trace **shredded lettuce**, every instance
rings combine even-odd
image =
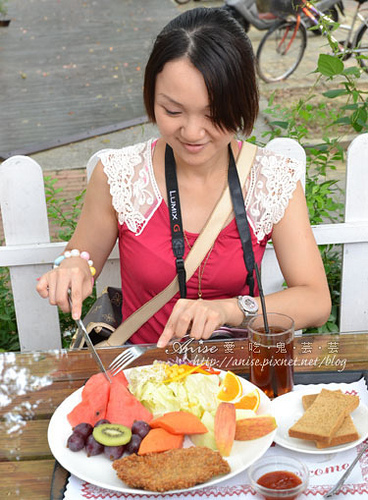
[[[219,388],[220,379],[219,379],[218,375],[193,374],[188,376],[184,381],[184,385],[189,399],[189,410],[200,418],[201,418],[205,410],[214,414],[218,405],[217,395]]]
[[[189,375],[181,380],[165,383],[161,370],[154,366],[145,368],[143,374],[141,369],[132,369],[129,374],[130,381],[129,388],[133,395],[139,399],[144,406],[151,411],[154,415],[161,414],[171,411],[188,411],[201,418],[204,412],[207,411],[214,414],[218,405],[218,401],[216,396],[219,389],[220,380],[218,375],[209,375],[197,373]]]

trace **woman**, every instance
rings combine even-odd
[[[236,132],[250,135],[258,112],[258,95],[253,51],[249,39],[237,23],[224,10],[200,8],[183,13],[168,24],[157,38],[145,71],[144,100],[149,118],[157,124],[161,138],[118,150],[110,150],[101,154],[88,185],[83,210],[75,232],[65,250],[77,249],[89,252],[98,276],[118,237],[119,242],[123,296],[123,318],[127,317],[169,284],[176,275],[175,258],[172,248],[170,218],[165,169],[176,174],[184,232],[185,257],[203,228],[227,184],[230,157],[238,158],[241,145],[235,138]],[[300,168],[299,163],[259,148],[243,192],[250,227],[255,261],[260,265],[267,242],[271,237],[288,289],[266,296],[267,310],[284,313],[294,318],[296,328],[323,325],[330,314],[330,296],[321,258],[310,227],[304,194],[299,180]],[[188,282],[186,298],[174,297],[130,338],[135,343],[155,343],[162,348],[173,338],[182,338],[189,329],[192,337],[207,339],[221,324],[239,326],[260,308],[257,284],[254,289],[254,299],[247,297],[249,290],[241,243],[234,218],[230,218],[194,275]],[[91,269],[84,255],[57,259],[57,267],[43,276],[37,286],[38,292],[65,311],[69,311],[67,292],[71,288],[74,318],[80,318],[82,301],[92,292]],[[174,165],[165,164],[165,153],[172,150]]]

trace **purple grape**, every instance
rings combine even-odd
[[[87,423],[81,423],[74,427],[73,432],[77,433],[84,437],[85,440],[91,433],[92,435],[93,428],[91,424]]]
[[[138,453],[138,452],[142,438],[137,434],[132,434],[132,435],[131,439],[127,445],[125,445],[125,450],[129,455],[134,453]]]
[[[88,457],[97,455],[101,454],[104,450],[104,446],[96,441],[93,436],[92,433],[87,439],[85,445],[85,450],[87,454]]]
[[[135,434],[139,436],[143,439],[148,433],[151,428],[147,422],[140,420],[135,420],[131,428],[132,434]]]
[[[106,419],[101,419],[95,423],[94,427],[97,427],[102,424],[110,424],[110,421]]]
[[[83,449],[85,445],[85,440],[83,436],[81,434],[73,432],[69,437],[67,441],[67,447],[71,450],[69,451],[75,452],[79,451]]]
[[[122,446],[104,446],[104,452],[105,456],[111,460],[111,461],[119,459],[123,454],[124,452],[124,445],[120,445]]]

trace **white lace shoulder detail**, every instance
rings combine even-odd
[[[152,145],[153,139],[149,141],[125,147],[121,149],[113,149],[105,150],[98,155],[101,161],[109,183],[113,206],[118,214],[118,220],[121,225],[125,222],[130,231],[137,235],[141,234],[144,228],[162,201],[162,197],[157,186],[153,171],[152,160]]]
[[[274,224],[278,223],[282,218],[295,189],[297,182],[301,177],[302,171],[302,165],[297,161],[287,157],[262,148],[259,148],[251,170],[249,184],[246,191],[245,204],[247,211],[248,219],[259,242],[267,235],[271,233]]]

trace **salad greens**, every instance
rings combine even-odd
[[[161,414],[172,411],[188,411],[201,418],[204,412],[215,413],[218,405],[217,394],[219,389],[220,379],[218,375],[214,374],[209,375],[200,373],[190,374],[183,378],[177,381],[165,382],[166,377],[164,367],[153,364],[154,365],[140,369],[133,368],[129,374],[130,383],[128,388],[141,403],[155,415]]]

